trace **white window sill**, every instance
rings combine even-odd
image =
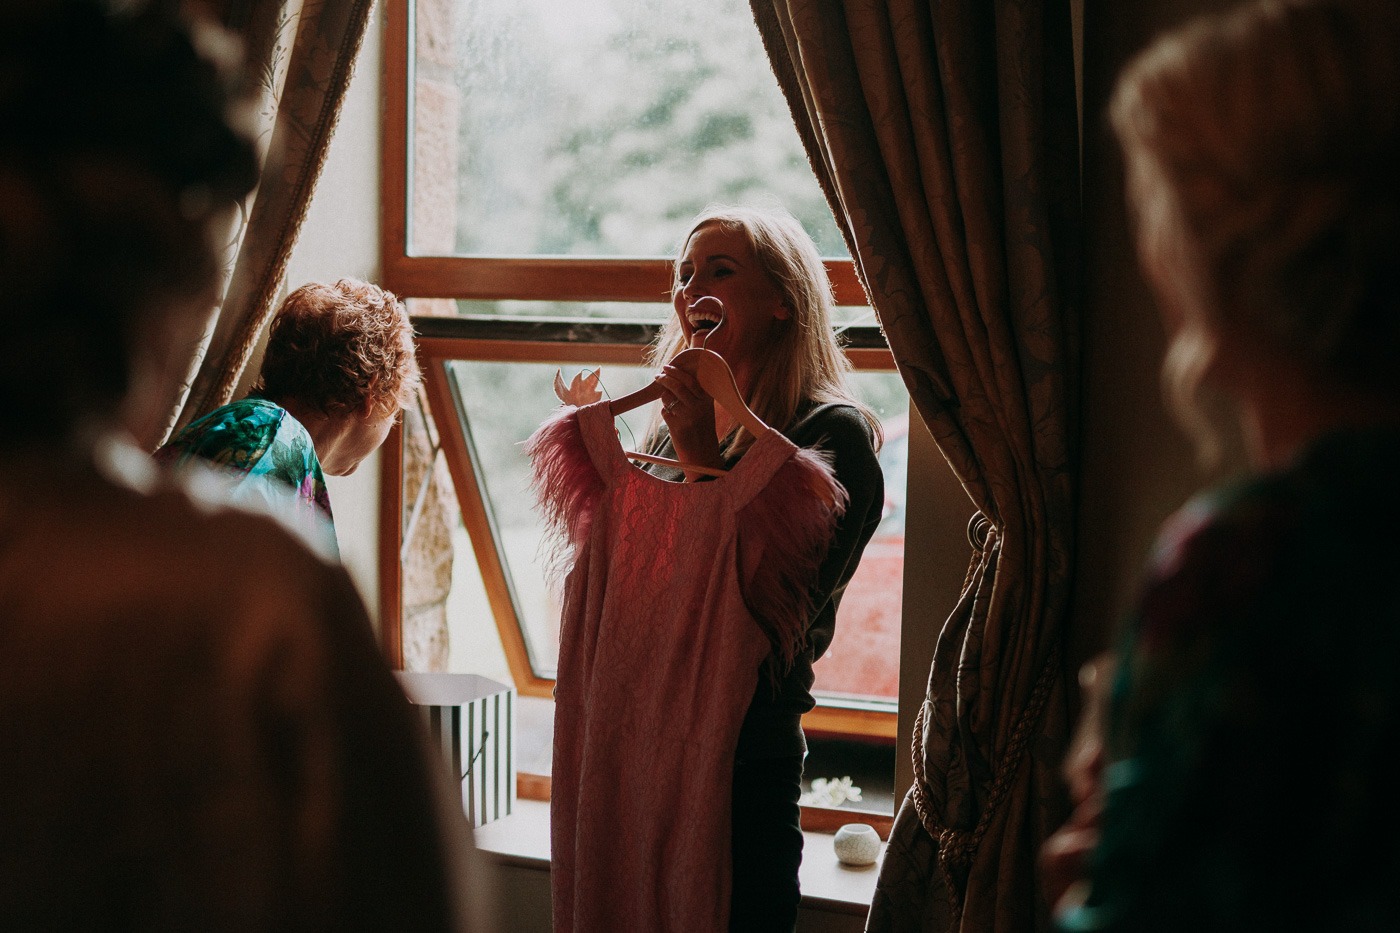
[[[806,909],[863,916],[867,914],[874,892],[879,864],[857,868],[840,863],[834,853],[831,835],[804,831],[805,843],[800,875],[802,906]],[[500,863],[545,871],[549,870],[549,804],[542,801],[519,799],[512,815],[476,828],[475,841],[478,848]],[[882,860],[886,846],[882,843],[880,854]]]

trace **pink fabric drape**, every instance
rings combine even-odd
[[[554,733],[551,849],[554,929],[563,933],[721,933],[729,929],[731,788],[738,737],[768,652],[790,657],[802,639],[812,610],[810,591],[847,499],[830,466],[818,453],[795,446],[775,430],[761,434],[736,467],[710,483],[670,483],[627,461],[607,401],[578,408],[564,407],[527,441],[539,504],[557,537],[565,570]]]
[[[897,816],[869,921],[870,931],[1043,929],[1049,921],[1035,878],[1035,850],[1062,814],[1056,770],[1068,731],[1059,647],[1068,606],[1073,556],[1080,354],[1077,297],[1078,191],[1077,118],[1069,5],[1017,0],[750,0],[756,21],[819,180],[838,219],[912,398],[980,514],[976,549],[961,598],[949,614],[930,606],[929,625],[942,625],[914,742],[916,780]]]

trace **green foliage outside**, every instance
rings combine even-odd
[[[673,256],[692,216],[709,203],[778,203],[792,212],[810,231],[825,255],[846,256],[845,245],[813,176],[744,0],[697,4],[676,0],[469,0],[458,7],[457,84],[461,94],[459,253]]]

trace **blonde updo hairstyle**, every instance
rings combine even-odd
[[[817,248],[802,225],[786,211],[775,208],[712,206],[697,215],[683,241],[675,265],[677,275],[688,240],[703,227],[713,225],[744,235],[760,266],[778,288],[791,315],[782,324],[749,392],[748,405],[765,423],[781,430],[792,423],[798,411],[808,405],[836,402],[855,406],[873,428],[878,442],[882,435],[878,417],[855,398],[848,379],[852,368],[832,327],[835,303],[831,283]],[[648,355],[648,365],[656,369],[688,347],[677,315],[670,316]],[[723,453],[731,458],[746,449],[754,439],[740,427]],[[658,415],[649,432],[654,438],[661,423]],[[673,281],[673,295],[681,289],[678,275]]]
[[[1397,273],[1400,227],[1396,180],[1400,167],[1400,20],[1392,0],[1266,0],[1195,21],[1155,43],[1128,66],[1109,105],[1111,121],[1124,152],[1129,199],[1136,216],[1139,252],[1175,325],[1163,366],[1164,391],[1173,413],[1209,456],[1215,438],[1201,412],[1200,395],[1226,332],[1299,361],[1323,378],[1340,380],[1389,395],[1400,395],[1400,284]]]

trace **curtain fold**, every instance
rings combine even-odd
[[[163,422],[139,427],[139,441],[154,450],[178,428],[229,401],[279,297],[289,257],[298,236],[327,153],[373,5],[373,0],[231,0],[216,7],[224,26],[241,40],[257,138],[264,154],[260,182],[228,234],[223,290],[200,341],[189,349],[185,378],[172,393]]]
[[[1019,0],[751,0],[753,14],[815,172],[831,204],[914,403],[979,513],[972,561],[961,597],[942,624],[914,739],[915,780],[897,816],[868,923],[871,931],[1043,929],[1049,922],[1034,870],[1037,846],[1063,815],[1057,772],[1068,729],[1060,648],[1070,592],[1074,535],[1080,365],[1078,133],[1069,4]]]

